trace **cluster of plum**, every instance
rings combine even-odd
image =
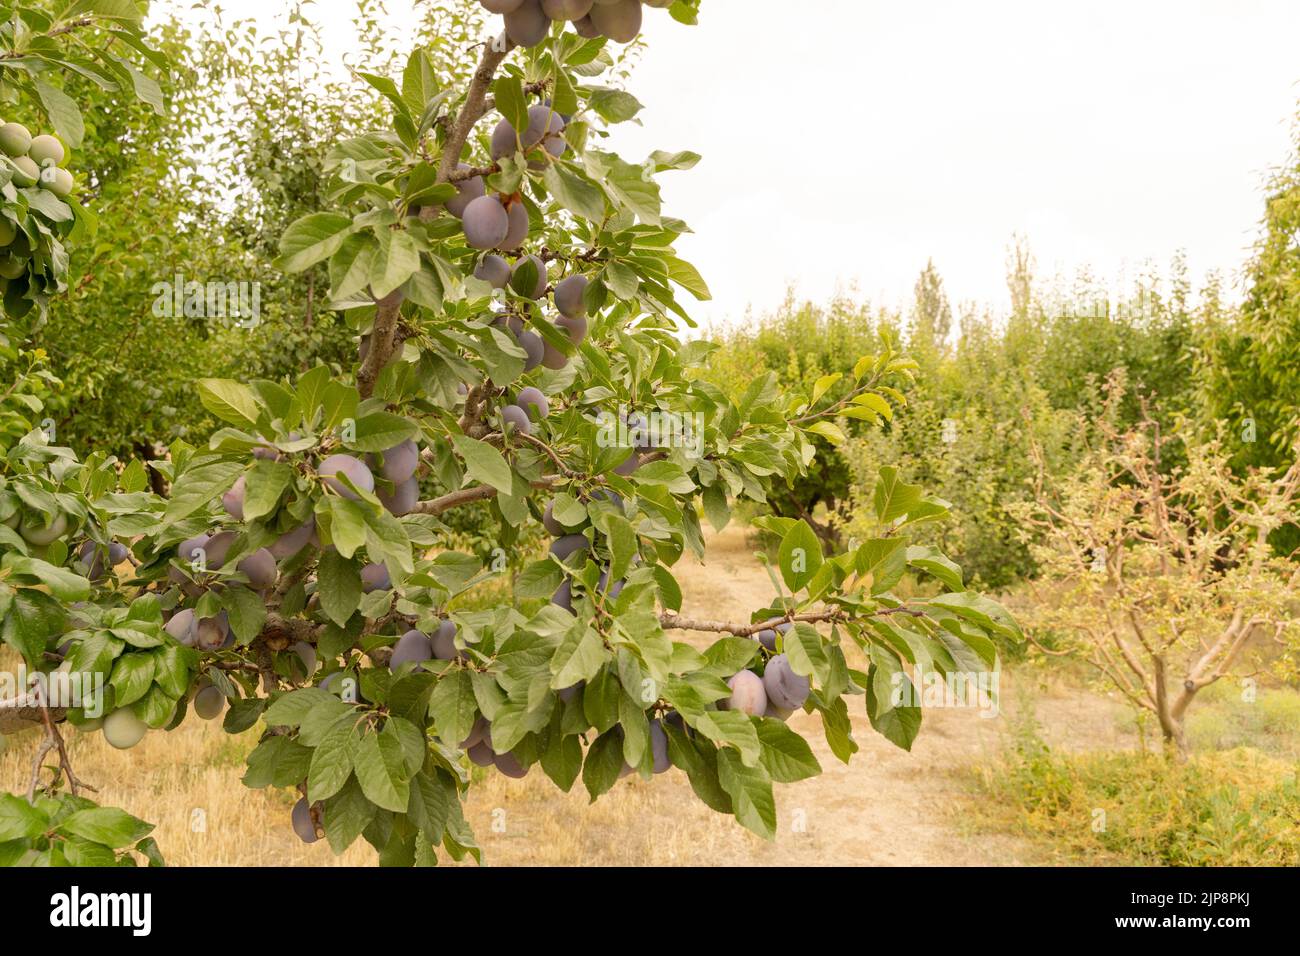
[[[489,12],[503,14],[507,37],[518,46],[531,47],[541,43],[549,33],[552,22],[572,22],[577,33],[584,38],[595,39],[603,36],[621,43],[628,43],[640,33],[642,24],[642,5],[667,9],[674,0],[480,0],[481,5]]]
[[[475,271],[475,276],[501,290],[508,285],[518,294],[532,300],[540,300],[549,292],[553,293],[556,308],[560,314],[553,322],[563,332],[575,348],[585,342],[589,329],[584,294],[588,284],[586,276],[576,274],[563,279],[552,288],[549,283],[547,264],[538,256],[530,255],[518,259],[513,268],[500,256],[488,255],[481,260]],[[525,354],[525,371],[531,371],[539,366],[552,370],[564,369],[569,360],[565,353],[537,333],[527,329],[524,317],[514,312],[497,316],[493,325],[510,331]]]
[[[62,199],[71,195],[75,185],[72,174],[60,165],[65,161],[66,152],[62,143],[53,135],[43,134],[33,137],[27,128],[17,122],[0,124],[0,149],[7,158],[13,185],[20,188],[39,187]],[[6,282],[25,276],[33,250],[31,239],[8,218],[0,216],[0,278]]]
[[[784,636],[794,627],[789,622],[778,625],[775,629],[763,629],[753,636],[766,650],[775,654],[768,659],[761,675],[751,670],[742,670],[727,682],[732,691],[731,696],[718,703],[722,709],[735,710],[754,716],[766,716],[785,720],[804,705],[810,693],[810,680],[794,672],[786,654],[776,654],[778,635]]]

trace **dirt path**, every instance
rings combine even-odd
[[[1002,715],[984,719],[971,709],[929,710],[912,753],[898,749],[872,730],[858,697],[849,706],[856,740],[862,748],[846,766],[828,750],[818,716],[798,713],[790,724],[809,740],[824,772],[816,778],[777,788],[779,832],[773,843],[761,840],[699,804],[683,775],[674,771],[649,783],[632,778],[590,807],[579,783],[568,796],[541,779],[512,782],[493,776],[468,808],[490,864],[509,864],[962,865],[1010,865],[1040,862],[1026,844],[1012,838],[964,834],[959,813],[968,769],[995,757],[1000,752],[1017,696],[1004,677]],[[771,585],[742,529],[733,527],[710,539],[707,563],[692,566],[690,557],[677,569],[685,594],[685,614],[746,621],[753,609],[770,603]],[[1055,744],[1097,746],[1122,740],[1114,704],[1077,690],[1037,698],[1034,704],[1046,738]]]

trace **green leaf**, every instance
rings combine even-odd
[[[588,221],[598,223],[604,218],[606,205],[604,194],[597,185],[568,167],[561,164],[549,164],[543,175],[543,180],[547,189],[561,206]]]
[[[117,658],[109,684],[114,688],[116,706],[120,707],[128,705],[143,698],[148,691],[153,682],[155,667],[153,656],[147,653],[129,653]]]
[[[23,799],[8,793],[0,793],[0,843],[34,837],[42,833],[49,822],[46,814]]]
[[[371,290],[376,299],[382,299],[403,285],[420,270],[420,251],[415,241],[408,232],[384,228],[379,231],[379,248],[371,263]]]
[[[510,494],[513,486],[512,472],[509,465],[499,451],[490,445],[462,435],[455,435],[453,439],[453,446],[458,455],[465,461],[467,473],[471,478],[495,488],[503,494]]]
[[[115,849],[134,844],[149,834],[155,828],[117,808],[97,807],[76,811],[61,822],[58,827],[61,832],[78,836],[95,843]]]
[[[357,717],[350,713],[338,719],[330,728],[312,752],[307,781],[308,799],[312,802],[326,800],[341,791],[353,770],[354,762],[360,740]]]
[[[810,581],[823,564],[823,557],[820,540],[806,521],[800,520],[784,536],[780,546],[778,558],[783,579],[792,592],[800,590]]]
[[[336,551],[324,551],[318,564],[318,591],[322,608],[331,619],[342,628],[359,606],[362,593],[362,583],[358,563]]]
[[[399,743],[395,738],[379,733],[369,732],[361,737],[354,757],[356,777],[366,797],[377,806],[399,813],[405,812],[409,802],[409,778],[405,776],[403,758]]]
[[[275,267],[287,273],[297,273],[331,257],[354,230],[352,220],[345,216],[332,213],[315,213],[297,220],[286,229],[280,240],[280,256],[274,263]]]
[[[764,768],[746,766],[735,751],[724,749],[718,752],[718,775],[719,781],[732,800],[735,815],[738,821],[747,828],[765,838],[772,839],[776,831],[776,811],[770,776]]]
[[[408,440],[417,438],[420,433],[419,427],[407,418],[384,411],[378,411],[359,417],[355,423],[355,438],[346,444],[348,448],[361,452],[382,452],[387,451]]]
[[[51,121],[57,134],[73,148],[78,148],[82,145],[85,131],[83,118],[75,101],[61,90],[38,78],[33,83],[33,87]]]
[[[873,496],[873,506],[877,517],[882,523],[889,524],[905,515],[922,500],[922,490],[919,485],[907,485],[900,481],[897,469],[891,466],[882,466]]]
[[[31,576],[47,586],[54,596],[65,602],[84,601],[90,596],[90,584],[86,579],[65,568],[57,567],[39,559],[22,556],[16,552],[10,552],[4,556],[3,566],[15,574]]]
[[[351,845],[374,818],[376,809],[364,793],[355,776],[351,776],[343,789],[324,804],[323,826],[331,847],[336,854],[340,854]]]
[[[200,401],[205,409],[221,420],[243,426],[255,426],[260,416],[260,408],[255,394],[251,388],[235,381],[223,379],[201,379],[196,382]]]
[[[252,469],[245,473],[245,491],[243,511],[245,520],[255,521],[274,513],[281,499],[293,480],[293,471],[290,465],[284,462],[262,459],[256,461]]]
[[[550,685],[553,689],[561,690],[594,677],[606,662],[609,656],[600,634],[595,629],[577,623],[565,636],[551,660],[551,670],[554,675]]]
[[[807,741],[781,721],[773,718],[764,718],[759,721],[758,734],[763,749],[761,761],[773,782],[790,783],[815,776],[821,773],[821,768]]]
[[[468,737],[478,714],[478,706],[471,674],[465,670],[455,670],[444,674],[435,686],[429,704],[429,713],[433,720],[436,733],[448,746],[457,747]]]

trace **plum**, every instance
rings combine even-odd
[[[549,415],[550,409],[549,402],[543,393],[535,387],[529,386],[520,390],[516,397],[516,405],[527,410],[531,408],[536,412],[539,419],[545,418]]]
[[[195,695],[193,702],[193,707],[195,714],[204,720],[213,720],[221,714],[225,707],[226,699],[219,689],[212,685],[208,685],[199,690]]]
[[[549,18],[556,21],[563,20],[569,21],[581,19],[589,13],[593,5],[594,0],[542,0],[542,6],[544,11]]]
[[[129,548],[119,542],[114,541],[109,543],[109,567],[115,567],[121,564],[127,560],[130,554]]]
[[[783,708],[778,706],[769,700],[767,709],[764,716],[784,721],[788,719],[793,713],[793,710]]]
[[[519,146],[519,138],[515,127],[506,119],[502,119],[495,126],[491,135],[489,147],[493,160],[498,161],[515,153]]]
[[[665,772],[672,767],[668,752],[668,739],[660,719],[656,718],[649,723],[649,734],[653,763],[653,773],[660,774]]]
[[[419,464],[420,456],[419,445],[413,440],[408,440],[382,453],[382,463],[377,470],[382,477],[395,484],[400,484],[413,476]],[[376,463],[372,455],[372,466]]]
[[[149,727],[128,708],[122,708],[112,712],[104,719],[103,728],[104,738],[109,745],[118,750],[128,750],[140,743],[148,732]]]
[[[524,0],[512,11],[505,13],[504,18],[506,34],[512,42],[523,47],[533,47],[542,42],[549,32],[550,22],[542,8],[540,0]]]
[[[597,591],[604,593],[611,599],[616,599],[621,593],[627,582],[621,579],[610,584],[609,581],[609,572],[606,570],[601,573],[597,585]]]
[[[290,648],[297,656],[302,664],[306,675],[309,676],[315,672],[318,661],[317,653],[314,646],[304,641],[299,641]]]
[[[504,258],[495,254],[487,254],[477,265],[474,272],[475,277],[490,284],[497,289],[505,289],[508,284],[512,273],[509,265]]]
[[[292,556],[298,553],[311,542],[315,536],[315,521],[314,516],[309,516],[306,522],[295,529],[282,535],[270,546],[269,550],[275,558],[282,559]]]
[[[568,534],[553,542],[549,550],[551,555],[561,562],[565,561],[576,552],[588,550],[590,546],[587,537],[582,534]]]
[[[613,469],[614,474],[624,477],[629,476],[635,472],[641,463],[641,458],[640,454],[637,450],[633,449],[629,457]]]
[[[483,250],[496,248],[506,238],[510,227],[509,216],[499,200],[492,196],[483,196],[471,201],[466,208],[462,220],[466,242],[472,248]]]
[[[557,691],[558,699],[562,702],[567,704],[573,701],[585,686],[585,682],[581,681],[578,683]]]
[[[548,281],[546,265],[540,258],[534,255],[519,258],[514,267],[511,280],[511,287],[517,294],[533,300],[540,299],[546,292]],[[525,264],[533,266],[531,270]]]
[[[531,371],[542,363],[546,349],[546,344],[537,333],[527,330],[517,333],[517,342],[526,354],[525,365],[525,371]]]
[[[419,480],[413,476],[396,487],[391,495],[381,492],[378,496],[380,501],[389,512],[395,516],[400,517],[410,513],[419,502]]]
[[[62,144],[54,135],[42,134],[33,138],[27,155],[40,166],[45,166],[47,162],[57,166],[63,163],[66,153]]]
[[[487,739],[490,729],[490,725],[485,716],[480,715],[476,720],[471,729],[468,736],[460,742],[459,749],[466,750],[479,744]]]
[[[512,751],[505,754],[496,754],[493,761],[497,769],[504,775],[513,779],[521,779],[528,775],[528,770],[514,755]]]
[[[268,548],[261,548],[239,561],[237,565],[237,570],[248,578],[249,584],[256,590],[265,590],[275,585],[278,575],[278,571],[275,557]]]
[[[764,687],[768,697],[775,706],[784,710],[793,711],[802,707],[810,693],[810,683],[809,678],[796,674],[793,670],[786,655],[782,654],[771,659],[766,666],[763,678]]]
[[[403,663],[413,662],[417,663],[433,659],[433,646],[428,636],[417,630],[410,630],[400,638],[394,648],[390,661],[390,670],[395,672]]]
[[[0,125],[0,147],[9,157],[25,157],[31,147],[33,139],[28,129],[21,124],[11,122]]]
[[[554,517],[554,501],[550,501],[547,505],[543,512],[542,523],[546,531],[557,538],[567,533],[567,529]]]
[[[495,760],[495,755],[490,746],[486,741],[480,741],[466,749],[469,759],[478,766],[485,767],[493,765]]]
[[[521,432],[526,435],[530,435],[532,431],[532,424],[527,413],[517,405],[506,405],[501,410],[501,416],[506,432],[513,430]]]
[[[575,614],[572,599],[572,586],[570,581],[566,579],[559,587],[553,595],[551,603],[563,609],[571,614]]]
[[[581,345],[588,333],[588,323],[586,318],[573,318],[562,316],[555,321],[555,325],[564,331],[574,346]]]
[[[196,626],[196,645],[199,649],[210,652],[218,650],[227,645],[233,636],[230,630],[227,612],[223,610],[214,617],[199,620]]]
[[[222,531],[210,537],[204,548],[207,570],[218,570],[224,565],[232,547],[238,536],[234,531]]]
[[[512,12],[520,6],[523,0],[480,0],[480,4],[488,11],[493,13],[502,14]]]
[[[393,580],[388,573],[388,566],[383,564],[371,563],[361,569],[361,589],[365,594],[369,594],[373,591],[388,591],[393,585]]]
[[[235,482],[229,491],[223,494],[222,503],[224,510],[237,521],[244,521],[244,505],[246,489],[246,478],[242,474]]]
[[[468,205],[473,201],[486,195],[484,180],[481,176],[475,176],[470,178],[461,180],[456,183],[457,195],[446,202],[445,207],[455,218],[462,218]],[[468,172],[472,167],[464,163],[457,163],[457,170],[461,172]]]
[[[373,473],[361,460],[347,454],[336,454],[328,457],[321,462],[317,470],[325,485],[338,494],[351,500],[360,500],[361,496],[346,485],[343,480],[344,476],[356,488],[364,492],[373,492],[375,485]]]
[[[719,706],[729,710],[737,710],[752,716],[762,716],[767,708],[768,701],[763,679],[753,672],[746,670],[739,672],[728,681],[728,685],[732,690],[731,696],[719,702]]]
[[[165,630],[181,644],[188,647],[194,647],[197,642],[197,633],[195,615],[193,610],[186,608],[178,611],[172,616],[165,626]]]
[[[28,156],[21,156],[11,160],[16,169],[13,175],[14,184],[24,188],[37,185],[40,180],[41,170]]]
[[[447,661],[466,656],[455,646],[455,640],[458,630],[456,624],[449,620],[443,620],[431,640],[431,645],[434,658]]]
[[[571,318],[584,318],[587,314],[587,310],[584,297],[585,291],[589,284],[587,277],[582,275],[572,275],[562,280],[556,284],[554,292],[554,302],[557,309],[562,315]]]
[[[315,822],[312,816],[311,809],[306,798],[302,798],[294,806],[291,813],[291,822],[294,832],[305,844],[312,844],[319,840]]]
[[[613,2],[595,4],[589,14],[593,26],[603,35],[619,43],[629,43],[639,34],[642,24],[642,9],[640,0],[613,0]]]
[[[522,202],[513,202],[507,207],[508,227],[507,234],[498,247],[506,252],[513,252],[518,249],[527,238],[530,227],[528,212]]]
[[[775,652],[777,641],[777,632],[773,629],[762,629],[752,636],[766,649]]]
[[[549,341],[544,343],[544,350],[541,363],[545,368],[552,370],[560,370],[565,368],[568,364],[569,360],[567,355],[561,350],[556,348]]]
[[[44,515],[27,515],[21,520],[18,531],[22,538],[29,544],[39,547],[48,546],[61,537],[68,531],[69,523],[66,515],[58,512],[47,526]]]
[[[597,30],[591,19],[590,14],[573,22],[574,28],[578,35],[587,39],[597,39],[601,37],[599,30]]]

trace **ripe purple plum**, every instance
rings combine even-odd
[[[641,463],[641,454],[634,448],[628,458],[619,465],[613,469],[614,474],[624,477],[629,476],[635,472]]]
[[[480,0],[480,4],[488,11],[493,13],[502,14],[511,12],[520,6],[523,0]]]
[[[480,715],[475,721],[468,735],[459,745],[459,749],[466,750],[479,744],[487,740],[490,729],[490,725],[485,716]]]
[[[586,39],[597,39],[601,37],[601,34],[594,24],[589,13],[588,15],[573,22],[575,32],[580,36]]]
[[[309,805],[306,798],[302,798],[294,806],[291,813],[291,822],[294,832],[304,843],[309,844],[317,842],[319,838]]]
[[[559,587],[553,595],[551,603],[563,609],[571,614],[575,614],[572,599],[572,586],[570,581],[566,579]]]
[[[752,636],[766,649],[775,652],[777,643],[777,631],[773,629],[762,629]]]
[[[390,661],[390,670],[395,672],[402,664],[410,662],[419,663],[433,659],[433,646],[428,636],[417,630],[410,630],[400,638],[394,648]]]
[[[262,548],[237,563],[237,570],[247,577],[250,585],[257,590],[264,590],[275,585],[278,575],[278,571],[275,557],[268,548]]]
[[[529,436],[532,432],[532,423],[527,413],[517,405],[506,405],[501,410],[501,416],[506,432],[517,431]]]
[[[374,491],[375,484],[373,474],[364,462],[350,455],[342,454],[334,454],[322,461],[317,470],[325,485],[338,494],[351,500],[360,500],[360,495],[344,484],[344,478],[361,491],[369,493]]]
[[[400,484],[413,476],[419,464],[420,452],[418,444],[413,440],[407,440],[396,446],[387,450],[382,453],[382,464],[378,465],[377,471],[382,477],[395,484]],[[375,457],[371,456],[371,466],[377,464]]]
[[[796,674],[793,670],[786,655],[782,654],[771,659],[766,666],[763,678],[763,683],[767,696],[775,706],[785,710],[793,711],[802,707],[810,693],[810,683],[809,678]]]
[[[573,345],[578,347],[585,340],[588,333],[588,322],[586,318],[578,317],[574,318],[562,316],[555,321],[555,325],[564,331]]]
[[[457,195],[446,202],[445,207],[455,218],[463,218],[466,209],[471,202],[486,195],[485,184],[481,176],[476,176],[461,180],[455,183],[457,190]],[[472,167],[464,163],[457,163],[458,172],[468,172]]]
[[[307,520],[297,528],[282,535],[268,548],[276,559],[283,559],[297,554],[315,538],[315,521],[314,516],[309,516]]]
[[[165,626],[165,630],[180,643],[187,647],[195,647],[197,642],[197,632],[195,615],[192,609],[184,608],[174,613]]]
[[[538,334],[528,330],[520,331],[516,336],[517,342],[526,354],[525,363],[525,371],[531,371],[542,363],[545,354],[546,344]]]
[[[737,710],[752,716],[762,716],[767,708],[768,701],[763,679],[753,672],[747,670],[739,672],[728,681],[728,685],[732,690],[731,696],[719,702],[719,706],[729,710]]]
[[[540,0],[523,0],[516,8],[504,15],[506,34],[512,42],[523,47],[534,47],[545,39],[549,31],[550,21],[543,10]]]
[[[389,590],[392,586],[391,578],[386,565],[379,563],[371,563],[364,566],[360,573],[363,592],[370,593],[380,590]]]
[[[482,196],[471,201],[466,208],[462,220],[466,242],[472,248],[483,250],[497,248],[506,237],[510,228],[509,216],[499,200],[493,196]]]
[[[549,416],[550,408],[549,402],[544,394],[535,387],[529,386],[520,390],[516,397],[516,404],[526,410],[534,410],[538,419],[543,419]]]
[[[455,644],[455,640],[458,629],[455,623],[449,620],[443,620],[431,640],[431,645],[434,658],[440,660],[449,661],[461,657],[465,657],[464,653],[458,650]]]
[[[234,531],[222,531],[210,537],[203,549],[205,556],[206,566],[209,571],[219,570],[225,563],[230,551],[238,536]]]
[[[512,751],[507,753],[495,755],[493,762],[498,770],[504,775],[513,779],[521,779],[528,775],[528,769],[516,758]]]
[[[668,748],[668,739],[660,719],[656,718],[649,723],[649,734],[653,763],[653,774],[659,774],[663,773],[672,767],[669,757]]]
[[[528,236],[530,228],[529,216],[526,208],[522,202],[516,201],[510,203],[507,209],[508,225],[508,230],[506,235],[499,245],[500,249],[509,252],[513,252],[519,249]]]
[[[590,12],[591,23],[600,33],[616,42],[624,44],[632,41],[640,32],[642,24],[642,8],[640,0],[613,0],[613,2],[597,2]]]
[[[241,475],[235,482],[229,491],[222,496],[222,505],[226,512],[237,521],[244,521],[244,505],[246,485],[245,476]]]
[[[302,663],[305,674],[310,677],[315,671],[319,660],[314,646],[304,641],[299,641],[290,648]]]
[[[495,254],[487,254],[477,265],[474,272],[475,277],[488,283],[496,289],[505,289],[509,283],[512,272],[510,266],[504,258]]]
[[[487,767],[493,765],[495,760],[495,755],[489,743],[485,741],[481,741],[465,749],[469,758],[476,766]]]
[[[419,502],[419,480],[413,476],[396,487],[391,495],[381,492],[378,496],[381,503],[394,516],[400,517],[410,513]]]
[[[594,0],[542,0],[543,10],[550,19],[571,21],[581,19],[589,13],[593,5]]]
[[[582,534],[569,534],[558,539],[552,543],[549,550],[551,555],[562,563],[575,553],[588,550],[590,545],[586,536]]]
[[[557,309],[562,315],[571,318],[584,318],[587,314],[587,310],[584,296],[589,283],[588,277],[582,275],[572,275],[560,281],[556,286],[554,292],[554,302]]]
[[[529,255],[519,259],[514,266],[511,281],[511,287],[517,294],[533,300],[540,299],[546,292],[548,281],[546,265],[540,258],[534,255]]]
[[[544,343],[544,350],[541,363],[545,368],[552,370],[560,370],[564,368],[568,365],[569,359],[562,350],[556,348],[548,341]]]
[[[223,610],[217,616],[200,620],[196,626],[196,645],[199,649],[210,652],[218,650],[226,646],[233,641],[233,635],[229,627],[228,613]]]

